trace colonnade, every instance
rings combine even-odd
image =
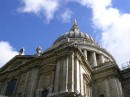
[[[88,51],[85,49],[83,50],[82,50],[85,56],[86,60],[88,60],[88,62],[89,62],[91,66],[97,66],[105,62],[105,59],[103,55],[102,54],[98,54],[94,51]],[[89,54],[88,55],[88,53],[89,53]]]

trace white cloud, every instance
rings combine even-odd
[[[102,45],[109,50],[114,57],[116,58],[117,62],[120,66],[121,68],[121,64],[125,62],[130,60],[130,48],[129,50],[130,45],[129,40],[130,42],[130,14],[122,14],[121,16],[121,13],[119,17],[117,17],[118,21],[113,21],[115,22],[111,24],[110,27],[109,27],[105,29],[104,28],[104,32],[102,32]]]
[[[67,9],[61,14],[61,18],[62,22],[67,23],[65,22],[70,22],[70,20],[72,16],[73,12],[69,9]]]
[[[14,50],[14,49],[9,43],[4,41],[0,41],[0,67],[1,67],[12,58],[16,55],[18,54],[18,52]]]
[[[100,3],[99,0],[72,0],[70,1],[75,1],[79,3],[84,6],[86,6],[92,8],[93,14],[93,18],[92,16],[93,23],[96,29],[100,29],[102,31],[101,33],[102,35],[100,41],[101,39],[101,45],[107,49],[115,58],[119,66],[121,67],[121,64],[125,62],[126,61],[130,60],[130,42],[130,14],[126,13],[121,13],[119,9],[115,8],[112,7],[112,1],[110,0],[100,0]]]
[[[22,4],[24,5],[20,8],[19,9],[20,12],[33,13],[37,15],[41,15],[39,16],[44,15],[46,18],[47,22],[48,22],[52,19],[53,19],[54,14],[57,10],[59,6],[59,4],[58,0],[22,0]]]

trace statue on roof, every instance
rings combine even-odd
[[[23,48],[21,48],[19,52],[19,55],[24,55],[24,53],[25,49]]]
[[[42,48],[39,46],[36,50],[37,52],[37,54],[39,57],[42,53]]]

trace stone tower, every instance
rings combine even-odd
[[[53,44],[53,45],[44,52],[42,52],[40,48],[40,53],[33,55],[17,55],[0,69],[0,93],[1,95],[5,95],[11,97],[123,97],[121,81],[122,81],[122,76],[120,71],[114,59],[109,52],[108,52],[97,44],[95,40],[92,37],[85,33],[81,32],[77,24],[76,20],[75,20],[73,25],[69,32],[66,33],[59,37]],[[39,49],[37,49],[37,52],[39,52]]]

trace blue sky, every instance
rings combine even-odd
[[[30,55],[30,54],[34,54],[36,53],[35,49],[39,46],[41,46],[44,52],[48,47],[52,45],[55,40],[64,33],[69,31],[73,23],[74,19],[76,19],[78,23],[78,25],[81,31],[85,32],[94,38],[100,45],[108,50],[114,56],[117,61],[118,64],[126,63],[130,58],[130,51],[129,49],[130,45],[129,41],[130,41],[129,35],[130,37],[130,5],[129,7],[130,1],[128,0],[10,0],[1,0],[0,3],[0,48],[1,52],[0,57],[0,67],[17,54],[21,47],[25,47],[25,54]]]

